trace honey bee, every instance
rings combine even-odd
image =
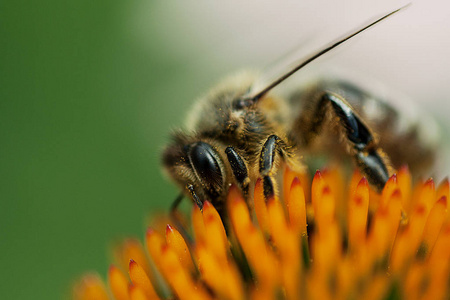
[[[278,96],[271,90],[306,65],[355,36],[402,9],[402,7],[364,26],[320,49],[291,69],[263,85],[258,84],[258,75],[246,72],[230,78],[210,92],[194,106],[190,119],[190,128],[188,132],[179,130],[173,133],[172,141],[163,152],[162,159],[165,170],[178,185],[182,191],[171,207],[173,212],[185,195],[201,208],[205,199],[209,200],[222,215],[228,189],[231,184],[236,184],[247,199],[251,199],[251,186],[258,178],[262,178],[265,197],[270,197],[278,192],[277,175],[285,165],[297,172],[305,170],[304,157],[323,152],[346,159],[351,159],[375,190],[381,191],[388,179],[401,164],[408,164],[411,169],[419,169],[429,166],[433,161],[435,153],[432,144],[421,141],[420,130],[417,126],[402,127],[401,114],[386,102],[352,84],[335,80],[322,81],[308,87],[295,90],[284,97]]]

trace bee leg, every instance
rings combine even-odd
[[[261,150],[259,165],[259,172],[263,179],[264,196],[266,200],[272,197],[276,194],[276,184],[274,178],[273,178],[276,173],[277,169],[277,165],[276,161],[277,155],[282,158],[286,161],[289,158],[290,154],[287,150],[288,148],[286,143],[282,139],[275,135],[272,135],[268,137]]]
[[[269,176],[264,176],[263,179],[263,186],[264,198],[267,200],[274,197],[275,195],[275,187],[273,177]]]
[[[331,110],[332,115],[338,118],[338,126],[343,130],[344,138],[348,145],[347,150],[349,154],[353,157],[358,167],[368,180],[378,191],[382,190],[391,173],[389,170],[391,169],[389,160],[387,156],[381,149],[369,128],[361,119],[347,102],[340,96],[333,93],[325,92],[317,99],[319,100],[315,105],[315,110],[306,129],[304,139],[306,145],[315,137],[318,135],[327,116],[327,112]]]
[[[192,198],[195,203],[200,209],[202,212],[203,208],[203,203],[199,198],[196,193],[193,185],[192,184],[188,184],[186,187],[189,191],[191,194]]]
[[[193,243],[192,239],[188,233],[182,221],[178,212],[178,208],[180,204],[184,197],[184,193],[180,193],[177,197],[173,202],[170,209],[170,217],[172,221],[173,221],[175,226],[181,234],[186,242],[191,245]]]
[[[248,169],[244,161],[240,155],[236,152],[234,148],[230,146],[226,148],[225,152],[227,156],[229,162],[234,176],[245,198],[248,196],[248,192],[250,180],[248,176]]]
[[[178,208],[180,204],[184,197],[184,193],[180,193],[177,197],[173,202],[170,209],[170,217],[173,222],[174,222],[175,226],[189,245],[193,245],[193,241],[191,237],[186,229],[180,216],[178,212]],[[188,189],[191,194],[192,198],[194,202],[200,209],[202,212],[203,207],[203,203],[199,198],[196,193],[193,185],[192,184],[188,184],[185,189]]]

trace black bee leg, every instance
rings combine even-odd
[[[267,202],[267,200],[274,197],[275,195],[275,183],[272,176],[264,176],[263,179],[264,199],[265,198]]]
[[[282,158],[286,161],[289,159],[290,154],[287,150],[288,148],[286,143],[282,139],[275,135],[272,135],[268,137],[261,150],[259,165],[259,172],[263,179],[264,195],[266,200],[274,196],[276,192],[276,185],[274,177],[277,171],[277,165],[276,161],[277,157]]]
[[[272,175],[276,172],[275,165],[276,156],[277,154],[284,158],[285,152],[286,147],[287,149],[286,143],[282,139],[275,135],[272,135],[268,137],[261,150],[259,165],[259,171],[262,176]]]
[[[225,152],[231,167],[232,171],[237,183],[241,189],[244,196],[247,198],[250,180],[248,176],[248,169],[245,162],[240,155],[236,152],[234,148],[230,146],[226,148]]]
[[[180,193],[174,201],[171,206],[170,211],[170,217],[178,231],[179,231],[185,240],[188,244],[192,244],[193,242],[184,225],[183,226],[183,222],[180,218],[180,216],[178,212],[178,207],[183,199],[185,194],[181,193]]]
[[[170,214],[172,218],[176,214],[178,207],[183,199],[184,198],[184,194],[182,193],[181,192],[173,202],[170,208]]]
[[[199,198],[196,193],[193,185],[192,184],[188,184],[186,188],[188,189],[191,194],[192,198],[194,202],[200,209],[201,211],[203,208],[203,203]]]
[[[342,130],[344,137],[344,141],[348,142],[347,148],[349,153],[354,159],[358,167],[368,180],[378,191],[382,190],[390,175],[390,165],[388,157],[380,148],[377,142],[368,127],[345,100],[337,94],[326,92],[319,97],[309,126],[304,137],[307,144],[311,139],[318,135],[325,120],[327,115],[327,111],[331,111],[332,115],[337,118],[338,122],[337,124]]]

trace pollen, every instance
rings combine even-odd
[[[450,187],[448,178],[438,185],[431,179],[414,183],[407,167],[403,167],[388,180],[381,194],[377,194],[357,170],[351,176],[345,176],[342,169],[332,168],[316,172],[311,180],[306,174],[298,174],[285,168],[279,195],[266,199],[263,192],[263,183],[261,179],[254,183],[253,199],[245,199],[236,185],[231,185],[226,202],[226,213],[220,214],[210,202],[205,201],[202,211],[195,205],[190,215],[190,225],[180,229],[169,223],[162,232],[151,228],[147,230],[144,245],[136,239],[129,239],[116,249],[115,262],[108,271],[106,283],[97,275],[91,273],[83,277],[74,287],[73,299],[115,299],[120,300],[143,299],[442,299],[450,298],[450,215],[448,207]]]

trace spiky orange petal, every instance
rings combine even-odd
[[[206,230],[205,241],[209,251],[212,251],[216,256],[218,260],[227,261],[227,256],[228,242],[224,226],[218,213],[214,207],[207,201],[205,201],[203,211],[203,217],[204,225]]]
[[[363,177],[358,184],[354,192],[349,201],[348,222],[349,244],[350,249],[354,250],[360,247],[363,243],[365,241],[367,228],[367,219],[369,203],[369,189],[367,180]]]
[[[127,300],[129,299],[128,292],[128,286],[129,282],[125,275],[116,267],[113,265],[111,265],[108,272],[108,281],[110,289],[116,300]]]
[[[424,255],[428,254],[433,247],[443,224],[446,218],[447,200],[446,196],[442,196],[434,205],[431,209],[427,219],[423,233],[422,241],[421,246],[421,250],[425,253],[421,253]]]
[[[410,211],[411,200],[412,178],[407,165],[403,165],[399,170],[397,176],[398,188],[400,189],[402,197],[402,205],[406,211]]]
[[[286,206],[288,211],[289,217],[289,222],[291,227],[302,236],[305,236],[307,233],[306,225],[307,227],[306,218],[306,201],[304,191],[302,186],[298,177],[295,177],[292,181],[287,198],[286,198]]]
[[[166,242],[177,254],[181,264],[188,270],[194,271],[194,266],[189,249],[184,239],[180,233],[173,227],[168,224],[166,228]]]
[[[130,278],[134,285],[139,286],[144,292],[147,298],[152,299],[159,299],[147,274],[143,268],[136,262],[132,259],[131,258],[129,265],[129,274]]]
[[[132,284],[129,288],[129,299],[132,300],[149,300],[145,292],[141,287],[133,285]]]
[[[195,239],[196,241],[200,242],[204,242],[206,234],[206,230],[205,228],[203,219],[203,215],[200,209],[197,205],[194,205],[192,209],[192,226],[194,231]]]
[[[129,238],[124,241],[120,247],[115,248],[115,254],[119,267],[124,270],[128,269],[130,259],[132,259],[138,263],[145,271],[147,274],[151,274],[150,267],[144,248],[139,240],[134,238]]]
[[[267,211],[266,200],[264,196],[264,193],[263,182],[261,178],[258,178],[255,185],[254,194],[254,206],[255,212],[259,225],[264,232],[268,232],[269,230],[268,215]]]
[[[90,300],[94,299],[99,300],[108,300],[109,298],[106,291],[105,287],[102,281],[97,274],[86,274],[82,279],[75,287],[73,297],[76,300]]]

